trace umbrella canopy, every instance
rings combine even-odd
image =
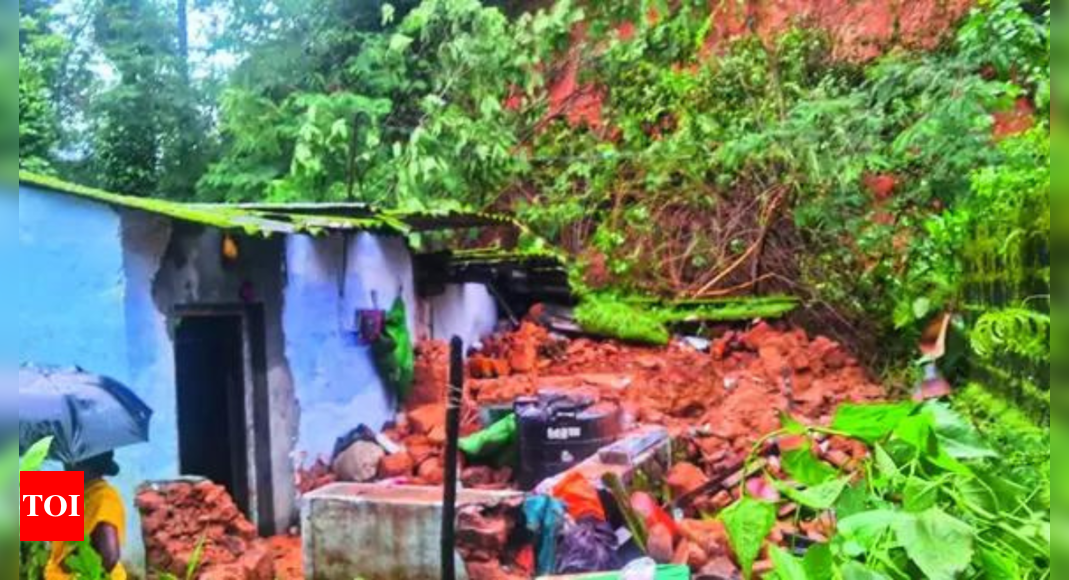
[[[50,436],[54,438],[51,454],[52,459],[71,464],[126,446],[148,441],[149,427],[152,411],[129,388],[110,378],[86,372],[77,368],[40,367],[28,365],[19,370],[19,403],[20,451],[24,451],[36,442]]]

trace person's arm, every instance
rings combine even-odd
[[[105,571],[110,574],[118,565],[121,559],[121,548],[118,531],[115,526],[105,523],[100,523],[93,531],[91,535],[91,544],[93,548],[101,557]]]

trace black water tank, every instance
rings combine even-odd
[[[619,438],[621,430],[620,410],[617,406],[605,404],[595,405],[592,399],[564,394],[545,393],[536,398],[524,398],[516,401],[515,408],[518,421],[520,454],[520,467],[519,482],[523,489],[530,490],[543,481],[567,470],[595,454],[602,448],[612,444]]]

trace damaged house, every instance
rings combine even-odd
[[[409,243],[411,234],[433,237],[436,232],[496,228],[515,238],[515,223],[503,216],[455,212],[424,214],[382,211],[358,204],[245,206],[184,204],[110,194],[23,173],[19,185],[19,266],[22,272],[17,299],[23,363],[78,367],[115,378],[131,387],[154,411],[150,443],[120,450],[116,456],[124,471],[114,482],[129,501],[140,483],[200,475],[223,485],[263,535],[284,531],[296,523],[298,509],[297,476],[301,469],[330,454],[337,438],[362,423],[376,430],[395,416],[395,399],[377,372],[367,334],[398,299],[404,304],[410,340],[462,337],[467,345],[492,332],[511,304],[531,302],[532,272],[504,270],[472,253],[441,251],[417,256]],[[141,541],[131,532],[128,560],[141,561]],[[565,294],[567,286],[563,272],[550,268],[548,274]],[[128,506],[129,531],[140,530],[136,510]]]

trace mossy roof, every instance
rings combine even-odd
[[[496,214],[452,210],[436,212],[432,211],[412,212],[379,209],[369,205],[356,203],[228,204],[183,203],[159,199],[121,195],[67,182],[46,176],[20,171],[19,176],[20,185],[26,185],[95,201],[116,207],[147,212],[179,220],[232,231],[240,231],[249,235],[303,234],[314,235],[340,231],[375,231],[402,235],[410,233],[454,229],[503,226],[518,227],[518,223],[510,217]]]

